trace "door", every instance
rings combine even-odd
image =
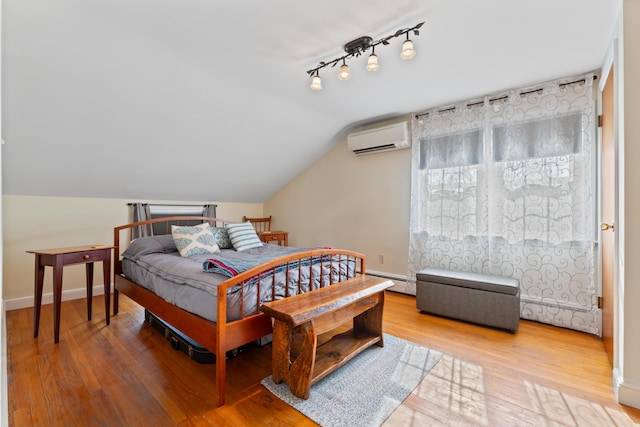
[[[602,197],[601,210],[601,223],[602,277],[602,298],[601,302],[602,312],[602,339],[611,364],[614,365],[614,258],[614,247],[615,241],[614,236],[615,198],[615,160],[614,137],[614,75],[612,66],[608,74],[602,93],[602,112],[601,193]]]

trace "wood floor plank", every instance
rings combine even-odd
[[[95,296],[93,303],[93,319],[86,321],[86,300],[67,301],[62,304],[60,344],[53,344],[52,305],[43,305],[39,338],[33,339],[33,308],[7,311],[7,357],[10,425],[118,426],[123,425],[151,426],[178,425],[183,427],[260,425],[311,426],[316,424],[274,396],[258,383],[271,373],[271,346],[249,345],[227,363],[227,405],[216,409],[213,393],[215,385],[215,364],[198,364],[180,352],[173,350],[163,335],[144,322],[144,310],[126,297],[121,298],[120,313],[105,325],[103,296]],[[444,356],[423,381],[387,421],[386,426],[512,426],[573,425],[625,426],[640,422],[640,411],[617,404],[611,385],[611,369],[601,341],[592,335],[523,320],[516,334],[421,313],[416,309],[414,297],[388,292],[385,299],[384,331],[442,352]]]

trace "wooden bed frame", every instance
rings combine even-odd
[[[135,227],[149,225],[157,226],[163,224],[169,230],[171,223],[176,224],[194,223],[194,221],[209,222],[216,227],[232,222],[215,218],[196,216],[181,216],[154,219],[114,227],[114,282],[113,311],[115,316],[118,312],[118,299],[121,292],[196,341],[216,355],[216,405],[221,406],[225,404],[226,352],[256,340],[272,332],[272,323],[270,317],[261,312],[242,316],[239,320],[227,321],[227,290],[235,286],[242,286],[243,294],[248,280],[256,275],[275,274],[275,267],[292,262],[299,262],[323,255],[334,255],[321,262],[325,265],[334,264],[348,260],[355,261],[354,276],[364,275],[366,263],[365,255],[352,251],[333,249],[321,249],[305,251],[281,257],[228,279],[217,287],[217,323],[182,309],[166,301],[155,294],[125,277],[122,270],[121,252],[126,248],[121,248],[121,242],[130,242],[130,235],[123,240],[121,233],[130,231]],[[345,281],[352,278],[345,275],[336,282],[320,284],[324,287]]]

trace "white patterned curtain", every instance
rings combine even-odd
[[[519,278],[521,287],[521,317],[596,334],[600,333],[600,315],[598,311],[594,267],[595,212],[594,111],[591,74],[579,78],[548,83],[531,90],[514,90],[504,94],[463,103],[444,109],[436,109],[417,115],[413,124],[412,199],[408,286],[415,293],[415,273],[425,267],[487,273]]]

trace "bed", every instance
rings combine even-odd
[[[170,231],[170,224],[184,224],[188,221],[208,223],[215,234],[234,222],[209,217],[192,216],[160,218],[114,227],[114,315],[118,314],[118,299],[121,292],[142,306],[196,341],[216,355],[216,406],[223,406],[225,401],[226,365],[225,356],[228,352],[248,343],[256,341],[272,332],[272,320],[259,309],[266,302],[335,285],[365,273],[365,255],[356,252],[337,249],[300,249],[267,244],[247,250],[237,251],[232,248],[224,248],[213,254],[199,254],[182,257],[176,248],[170,233],[163,236],[146,236],[131,240],[133,230],[161,226]]]

